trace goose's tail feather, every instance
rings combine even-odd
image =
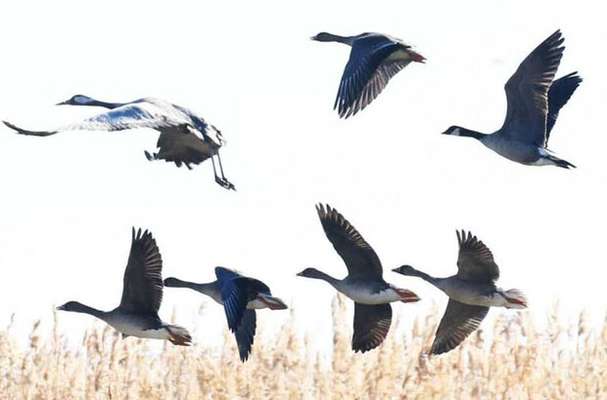
[[[505,306],[506,308],[521,309],[527,308],[528,304],[527,299],[525,295],[521,290],[517,289],[512,289],[502,292],[502,294],[508,303]]]
[[[573,168],[577,167],[573,164],[565,160],[559,158],[552,155],[548,155],[546,158],[556,166],[567,169]]]
[[[59,132],[57,131],[35,131],[27,130],[20,128],[9,122],[5,121],[3,121],[4,124],[11,129],[13,129],[16,133],[24,135],[38,136],[43,137],[53,135]]]
[[[169,336],[169,341],[175,345],[182,346],[190,346],[192,341],[191,335],[189,333],[186,329],[176,325],[167,325],[166,328],[169,333],[170,337]]]

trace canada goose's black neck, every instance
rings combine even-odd
[[[342,36],[329,33],[325,32],[322,32],[317,35],[316,34],[315,40],[323,42],[337,42],[349,45],[352,45],[353,39],[352,37]]]
[[[472,130],[460,127],[459,130],[459,136],[476,138],[474,139],[480,140],[486,136],[488,135],[486,134]]]

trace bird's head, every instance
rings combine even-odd
[[[392,270],[392,271],[403,275],[409,275],[407,276],[415,275],[415,274],[417,271],[412,266],[408,265],[403,265],[401,266]]]
[[[88,105],[95,101],[94,100],[88,96],[77,94],[65,101],[57,103],[57,105]]]
[[[82,304],[78,302],[74,301],[70,301],[58,307],[55,309],[62,311],[72,311],[77,312],[81,311],[82,307]]]
[[[325,32],[321,32],[311,37],[310,39],[315,41],[326,42],[332,41],[334,40],[334,36],[332,34]]]
[[[306,268],[300,272],[296,274],[297,276],[302,277],[317,279],[322,279],[323,276],[324,278],[324,274],[318,270],[314,268]]]
[[[450,126],[446,131],[442,132],[442,134],[456,136],[461,136],[464,129],[458,126]]]

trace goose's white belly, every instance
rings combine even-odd
[[[391,303],[392,302],[400,301],[401,297],[391,288],[386,289],[375,293],[368,289],[347,287],[342,287],[337,289],[349,298],[358,303],[371,305]]]
[[[113,323],[115,324],[110,324],[113,328],[125,335],[130,336],[142,338],[168,340],[170,337],[170,335],[166,328],[163,327],[158,329],[150,329],[144,330],[138,327],[127,324],[117,323]]]

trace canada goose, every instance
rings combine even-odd
[[[59,310],[84,313],[92,315],[104,321],[122,334],[123,338],[133,336],[141,338],[160,339],[168,340],[175,345],[187,346],[191,345],[191,337],[188,331],[182,327],[165,323],[158,317],[158,310],[161,304],[163,291],[161,272],[162,272],[162,260],[155,240],[147,230],[142,233],[140,228],[137,233],[133,227],[131,249],[123,280],[123,289],[122,298],[119,306],[111,311],[101,311],[75,301],[70,301],[57,308]]]
[[[410,46],[406,44],[401,40],[390,36],[378,33],[364,33],[353,36],[340,36],[324,32],[321,32],[310,39],[322,42],[338,42],[351,46],[350,56],[342,76],[334,106],[341,118],[347,118],[362,110],[374,100],[387,85],[389,80],[412,61],[424,63],[426,59],[421,55],[412,50]]]
[[[582,80],[576,71],[557,80],[553,81],[564,50],[561,32],[557,30],[528,55],[505,85],[507,101],[507,112],[505,120],[501,128],[492,134],[485,134],[457,126],[451,126],[443,134],[476,138],[487,147],[504,157],[521,164],[538,166],[553,165],[564,168],[575,168],[574,165],[553,155],[547,147],[549,137],[561,107],[565,105]]]
[[[118,131],[142,128],[151,128],[160,132],[157,144],[159,152],[151,154],[147,151],[143,152],[149,161],[158,160],[173,162],[179,167],[184,163],[188,169],[192,169],[191,164],[200,164],[210,157],[216,182],[224,188],[235,190],[235,186],[226,179],[224,175],[219,150],[226,143],[220,131],[212,125],[186,108],[155,98],[145,98],[126,103],[110,103],[99,101],[83,95],[76,95],[57,105],[98,106],[111,109],[106,112],[73,124],[62,127],[52,131],[37,131],[25,130],[5,121],[4,124],[19,134],[38,136],[51,136],[61,131],[74,130],[85,130]],[[217,156],[221,177],[217,174],[214,157]]]
[[[216,280],[209,283],[195,283],[181,280],[171,277],[164,280],[165,287],[188,288],[208,296],[224,307],[229,329],[234,333],[238,347],[241,361],[246,361],[250,354],[256,330],[256,309],[268,308],[272,310],[280,310],[287,309],[286,304],[279,298],[272,296],[269,287],[259,280],[241,275],[234,271],[221,267],[215,267]]]
[[[303,277],[323,280],[327,282],[337,290],[355,302],[354,319],[354,331],[352,341],[352,350],[364,352],[373,349],[383,342],[390,328],[392,313],[390,302],[415,302],[420,300],[416,294],[408,290],[398,288],[384,281],[381,262],[375,252],[354,227],[336,210],[327,205],[318,204],[316,208],[323,228],[327,237],[343,260],[348,270],[348,275],[343,279],[336,279],[314,268],[307,268],[296,275]]]
[[[488,247],[469,232],[457,232],[459,247],[459,253],[457,263],[458,271],[456,275],[445,278],[436,278],[415,269],[407,264],[392,270],[397,273],[421,278],[443,291],[449,298],[448,305],[437,330],[435,339],[430,354],[440,354],[451,350],[456,347],[471,333],[476,330],[488,312],[490,307],[502,307],[518,309],[527,308],[527,301],[523,293],[517,289],[504,290],[496,287],[495,282],[499,277],[499,270]]]

